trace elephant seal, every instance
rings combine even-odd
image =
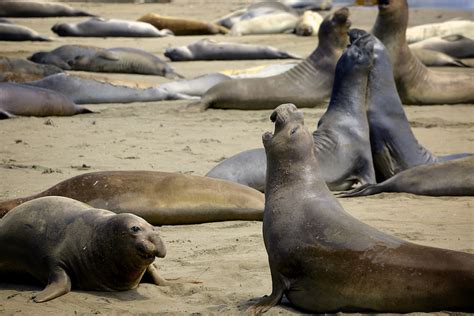
[[[267,158],[267,181],[265,193],[266,197],[263,224],[263,236],[271,273],[272,283],[272,294],[262,298],[247,311],[258,315],[279,304],[284,294],[295,307],[311,313],[360,312],[389,312],[398,313],[449,310],[472,310],[474,306],[474,255],[467,253],[419,245],[405,241],[380,231],[358,220],[346,212],[328,189],[320,174],[321,170],[315,153],[312,135],[305,127],[302,112],[288,105],[281,105],[270,115],[275,124],[274,134],[267,132],[262,136]]]
[[[288,71],[276,76],[264,78],[253,78],[229,81],[218,84],[210,89],[199,102],[193,103],[189,107],[194,110],[204,110],[210,107],[217,108],[226,108],[247,110],[272,109],[281,104],[287,102],[293,103],[300,107],[313,107],[326,104],[331,94],[336,64],[348,42],[347,31],[350,26],[349,13],[348,8],[341,8],[326,17],[321,25],[318,36],[319,40],[317,49],[302,62]]]
[[[287,6],[297,10],[330,10],[332,7],[332,0],[278,0],[280,1]]]
[[[201,96],[205,94],[209,89],[219,83],[224,81],[231,80],[231,77],[221,73],[211,73],[204,75],[191,79],[174,81],[162,84],[157,88],[162,89],[174,94],[192,96]]]
[[[167,100],[196,99],[191,96],[184,95],[177,93],[172,93],[160,88],[151,88],[143,89],[131,87],[119,84],[113,84],[108,82],[92,79],[88,79],[62,73],[53,75],[40,80],[25,83],[26,85],[43,88],[56,91],[65,95],[77,104],[115,103],[147,102]]]
[[[103,291],[122,291],[136,288],[147,270],[156,275],[156,269],[151,266],[156,257],[164,257],[166,253],[165,247],[156,229],[140,217],[130,214],[118,214],[102,209],[97,209],[78,201],[63,197],[54,196],[41,198],[27,202],[15,208],[0,220],[0,273],[28,274],[46,286],[43,291],[35,295],[34,301],[38,303],[51,300],[68,293],[72,289]]]
[[[338,196],[345,197],[366,196],[386,192],[405,192],[419,195],[436,196],[474,196],[474,157],[468,157],[468,158],[417,166],[403,171],[397,174],[381,183],[364,185],[349,192],[346,192]]]
[[[78,106],[64,95],[58,92],[46,89],[19,84],[9,83],[0,83],[0,119],[5,119],[17,116],[36,116],[40,117],[47,116],[68,116],[85,113],[93,113],[89,109]]]
[[[288,33],[292,33],[298,21],[298,16],[292,13],[288,12],[278,12],[271,14],[267,14],[235,22],[232,27],[229,34],[233,36],[251,35],[260,34],[271,34]]]
[[[318,128],[313,134],[315,154],[321,167],[322,177],[330,189],[335,191],[346,190],[358,184],[360,185],[376,183],[375,174],[370,143],[369,128],[366,112],[368,79],[373,57],[373,42],[351,40],[351,46],[346,50],[337,63],[331,100],[325,113],[318,122]],[[264,153],[260,148],[239,154],[224,161],[210,171],[206,176],[228,180],[251,186],[257,189],[262,189],[265,185],[265,172],[268,168],[266,164]]]
[[[300,36],[317,36],[319,28],[324,18],[318,13],[309,10],[304,12],[302,16],[299,19],[295,28],[295,33]]]
[[[41,35],[35,31],[25,26],[14,24],[4,23],[0,23],[0,41],[51,41],[51,39],[45,36]]]
[[[465,64],[462,60],[456,59],[444,53],[428,49],[416,48],[412,48],[410,49],[414,56],[420,60],[425,66],[449,66],[466,67],[470,67]]]
[[[115,60],[107,57],[104,59],[102,51],[92,56],[78,56],[68,63],[72,69],[77,70],[98,72],[117,73],[127,73],[164,76],[171,79],[182,78],[184,77],[175,72],[173,68],[169,66],[166,62],[153,54],[152,54],[140,49],[123,47],[118,47],[105,50],[108,54],[115,58]]]
[[[54,25],[51,30],[60,36],[92,37],[162,37],[172,35],[172,33],[168,30],[159,30],[152,25],[143,22],[139,22],[115,19],[96,18],[92,18],[88,20],[80,23],[59,23]]]
[[[467,20],[455,20],[453,21],[449,21],[438,23],[433,23],[409,27],[406,32],[406,39],[408,43],[412,43],[419,42],[426,39],[439,36],[448,36],[458,34],[466,36],[472,39],[474,38],[474,22]]]
[[[186,46],[170,48],[166,48],[164,55],[173,61],[209,60],[240,60],[263,59],[285,59],[290,58],[297,59],[301,59],[301,57],[278,49],[271,46],[244,44],[225,42],[217,42],[213,40],[205,39],[201,39]]]
[[[192,19],[186,19],[178,17],[168,16],[164,16],[154,13],[148,13],[137,20],[139,21],[148,23],[154,26],[159,29],[167,29],[171,31],[175,35],[198,35],[221,34],[227,34],[229,30],[222,26],[215,24]]]
[[[79,16],[96,16],[84,11],[75,9],[69,6],[64,4],[48,2],[24,1],[7,1],[9,0],[0,2],[0,17],[56,17]]]
[[[0,23],[12,24],[14,23],[9,20],[4,18],[0,18]]]
[[[458,58],[470,58],[474,57],[474,40],[458,34],[453,35],[440,37],[434,37],[415,43],[409,45],[410,49],[420,48],[432,50],[441,52],[453,57]]]
[[[444,104],[474,103],[474,72],[453,73],[445,72],[436,72],[427,68],[413,55],[408,46],[405,37],[408,20],[408,5],[406,0],[379,0],[378,3],[379,12],[374,26],[372,32],[386,46],[390,56],[398,92],[403,103],[421,105]]]
[[[4,57],[0,57],[0,82],[15,82],[20,83],[28,81],[38,80],[50,75],[62,72],[62,69],[52,65],[42,65],[31,62],[27,60],[21,59]]]
[[[261,220],[263,215],[264,197],[261,193],[250,188],[226,181],[175,173],[144,171],[112,171],[108,172],[95,172],[83,174],[63,181],[41,193],[27,197],[4,201],[0,203],[0,217],[16,206],[33,199],[46,196],[65,196],[88,204],[94,207],[108,209],[116,213],[131,213],[141,217],[153,225],[170,225],[193,224],[218,221],[237,220]]]

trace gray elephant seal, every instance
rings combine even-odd
[[[108,291],[123,291],[137,287],[144,273],[148,270],[153,274],[157,270],[149,267],[157,257],[164,257],[166,253],[165,247],[156,229],[140,217],[130,214],[116,214],[106,210],[93,208],[83,203],[67,198],[57,197],[46,197],[27,202],[16,208],[0,220],[0,273],[17,273],[30,275],[47,287],[33,298],[35,302],[45,302],[66,294],[73,288],[83,290]]]
[[[280,0],[283,4],[287,5],[287,6],[297,10],[330,10],[332,7],[332,0]]]
[[[379,0],[379,12],[374,26],[372,32],[387,47],[393,68],[395,80],[398,92],[403,103],[408,104],[426,105],[433,104],[447,104],[470,103],[474,103],[474,72],[454,73],[440,72],[436,72],[427,68],[413,55],[408,46],[406,39],[406,32],[408,21],[408,5],[406,0]]]
[[[52,41],[47,37],[41,35],[35,31],[27,27],[21,25],[5,23],[0,23],[0,41]]]
[[[406,34],[406,39],[408,43],[413,43],[428,39],[429,38],[440,36],[448,36],[458,34],[462,34],[470,38],[474,38],[474,21],[466,20],[452,20],[439,23],[432,23],[415,26],[408,28]]]
[[[215,108],[224,108],[248,110],[265,109],[272,109],[280,104],[288,102],[294,103],[299,107],[313,107],[327,103],[331,93],[333,83],[336,64],[348,42],[347,31],[350,25],[348,8],[341,8],[326,17],[321,25],[318,36],[319,40],[317,49],[302,62],[288,71],[276,76],[264,78],[253,78],[229,81],[218,84],[209,90],[203,97],[201,101],[191,104],[190,108],[194,110],[204,110],[210,107]]]
[[[75,9],[67,5],[58,3],[46,2],[24,1],[7,1],[9,0],[0,2],[0,17],[51,17],[74,16],[95,16],[91,14],[84,11]]]
[[[5,119],[17,116],[70,116],[85,113],[92,113],[92,111],[82,107],[78,106],[64,95],[55,91],[46,89],[19,84],[9,83],[0,83],[0,119]]]
[[[173,61],[209,60],[239,60],[262,59],[282,59],[291,58],[300,59],[301,57],[289,53],[270,46],[255,45],[249,44],[244,44],[225,42],[217,42],[213,40],[205,39],[201,39],[186,46],[171,48],[166,48],[164,55]]]
[[[16,206],[27,201],[40,197],[56,195],[72,198],[98,208],[106,208],[116,213],[132,213],[143,218],[153,225],[167,225],[194,224],[208,222],[234,220],[261,220],[264,203],[264,197],[262,193],[244,186],[225,181],[196,176],[185,175],[176,173],[140,171],[113,171],[109,172],[96,172],[83,174],[66,180],[38,194],[32,196],[0,202],[0,217]]]
[[[386,192],[405,192],[419,195],[438,196],[474,196],[474,157],[469,157],[463,159],[418,166],[403,171],[397,174],[381,183],[364,185],[350,192],[346,192],[338,196],[345,197],[366,196]]]
[[[360,185],[376,183],[369,133],[369,127],[366,112],[368,79],[373,57],[373,42],[359,41],[351,44],[338,61],[335,73],[334,85],[330,102],[327,110],[318,123],[318,128],[313,134],[315,154],[321,167],[323,179],[331,190],[346,190],[358,184]],[[206,176],[216,178],[220,178],[250,186],[260,190],[265,187],[265,173],[267,169],[264,150],[256,149],[241,153],[222,162],[211,170]]]
[[[4,57],[0,57],[0,81],[15,82],[20,83],[34,80],[38,80],[50,75],[62,72],[62,69],[52,65],[42,65],[31,62],[27,60],[21,59]]]
[[[225,81],[233,79],[225,74],[219,73],[211,73],[205,75],[199,76],[195,78],[191,79],[174,81],[162,84],[158,88],[165,90],[171,93],[182,95],[195,96],[201,96],[205,94],[209,89],[219,83]]]
[[[428,49],[416,48],[412,48],[410,49],[414,56],[420,60],[425,66],[433,67],[438,66],[447,66],[466,67],[470,67],[460,59],[456,59],[444,53]]]
[[[448,36],[428,38],[428,39],[415,43],[409,45],[410,49],[419,48],[432,50],[441,52],[453,57],[458,58],[469,58],[474,57],[474,40],[458,34]]]
[[[114,19],[96,18],[92,18],[88,20],[80,23],[66,23],[56,24],[52,27],[52,31],[60,36],[94,37],[162,37],[172,35],[172,33],[168,30],[159,30],[148,23]]]
[[[295,307],[312,313],[359,312],[391,312],[398,313],[449,310],[472,310],[474,306],[474,255],[467,253],[413,244],[382,232],[356,219],[346,212],[328,189],[320,174],[320,168],[315,154],[312,135],[304,126],[303,114],[292,106],[282,105],[275,110],[271,117],[275,123],[275,133],[266,132],[262,137],[267,157],[267,181],[265,193],[266,198],[263,225],[263,235],[271,272],[272,284],[272,293],[262,298],[248,310],[253,314],[261,314],[280,302],[284,294]]]

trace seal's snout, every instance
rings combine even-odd
[[[386,6],[390,5],[390,0],[378,0],[378,5],[381,6]]]
[[[334,15],[334,21],[339,24],[345,24],[349,23],[350,26],[349,14],[349,10],[347,7],[343,7],[335,12]]]
[[[159,236],[154,235],[146,239],[141,241],[138,246],[139,255],[143,258],[148,261],[153,261],[155,257],[164,258],[166,255],[166,248],[163,242]]]
[[[368,38],[371,36],[366,31],[359,29],[351,29],[348,33],[350,39],[350,43],[352,44],[358,40],[362,38]]]

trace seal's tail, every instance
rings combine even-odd
[[[383,192],[382,186],[378,184],[366,184],[352,190],[344,192],[337,194],[338,197],[352,197],[365,196],[377,194]]]

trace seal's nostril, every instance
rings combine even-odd
[[[273,123],[274,122],[276,121],[278,115],[277,111],[275,111],[271,114],[270,119]]]

